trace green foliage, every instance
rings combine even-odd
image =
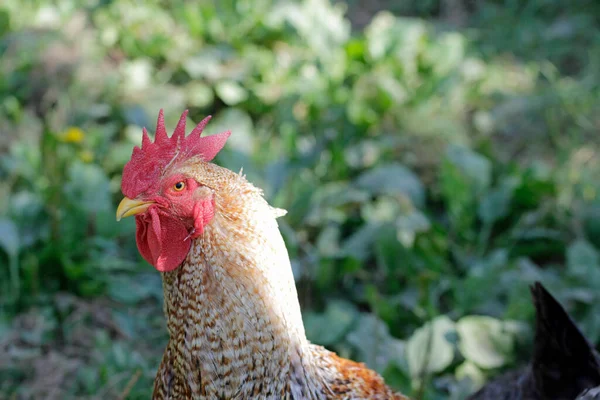
[[[569,3],[546,0],[501,2],[484,0],[466,11],[465,29],[454,28],[446,19],[442,1],[382,2],[362,30],[358,21],[370,8],[351,0],[346,14],[344,4],[320,0],[285,2],[254,0],[216,2],[112,1],[29,1],[6,0],[0,7],[0,271],[0,357],[0,397],[46,398],[50,389],[60,397],[148,398],[165,340],[160,276],[143,262],[135,247],[134,220],[114,221],[114,212],[120,197],[120,173],[144,127],[152,128],[159,108],[163,108],[170,129],[186,107],[193,122],[213,113],[207,133],[230,130],[234,133],[216,162],[236,171],[243,167],[247,178],[263,189],[271,204],[289,211],[279,222],[291,256],[309,339],[378,369],[393,386],[418,399],[462,399],[496,373],[528,360],[533,311],[527,285],[540,279],[567,307],[592,341],[600,341],[600,294],[598,163],[600,28],[585,0]]]
[[[407,359],[411,375],[415,379],[421,379],[431,373],[441,372],[450,365],[454,357],[454,349],[448,338],[455,329],[453,322],[447,317],[442,315],[434,319],[415,331],[407,343]]]

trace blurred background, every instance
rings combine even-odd
[[[3,0],[0,10],[0,399],[148,399],[166,340],[160,276],[136,251],[133,219],[115,222],[115,207],[120,198],[120,173],[145,125],[153,133],[159,108],[164,108],[169,133],[183,110],[190,108],[188,126],[212,113],[208,134],[230,129],[233,134],[215,162],[237,171],[243,166],[249,180],[264,189],[269,202],[290,212],[279,222],[290,252],[309,339],[381,371],[392,386],[418,399],[462,399],[496,374],[529,360],[534,315],[528,285],[540,279],[561,301],[591,341],[600,342],[600,179],[600,2],[593,0],[388,0],[333,2],[329,0],[235,0],[185,2],[149,0]]]

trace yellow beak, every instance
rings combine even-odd
[[[119,221],[123,218],[145,212],[151,205],[156,204],[152,201],[133,200],[127,197],[125,197],[120,203],[116,211],[116,220]]]

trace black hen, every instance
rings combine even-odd
[[[600,400],[600,386],[595,388],[587,390],[580,394],[576,399],[577,400]]]
[[[470,397],[469,400],[574,400],[578,395],[587,396],[583,391],[600,385],[600,357],[560,304],[540,283],[536,282],[531,288],[533,300],[536,311],[536,327],[532,360],[528,367],[516,371],[510,372],[492,381]],[[581,399],[594,399],[597,397],[581,397]]]

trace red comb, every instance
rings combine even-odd
[[[165,126],[163,110],[161,109],[158,116],[154,143],[151,141],[145,128],[143,128],[142,147],[134,147],[130,161],[124,166],[121,190],[126,197],[133,198],[158,186],[160,178],[166,168],[176,160],[184,159],[194,156],[200,156],[203,161],[208,162],[212,160],[223,147],[231,132],[229,131],[201,138],[201,133],[211,118],[210,116],[203,119],[186,138],[185,133],[187,110],[183,112],[172,136],[168,138]]]

